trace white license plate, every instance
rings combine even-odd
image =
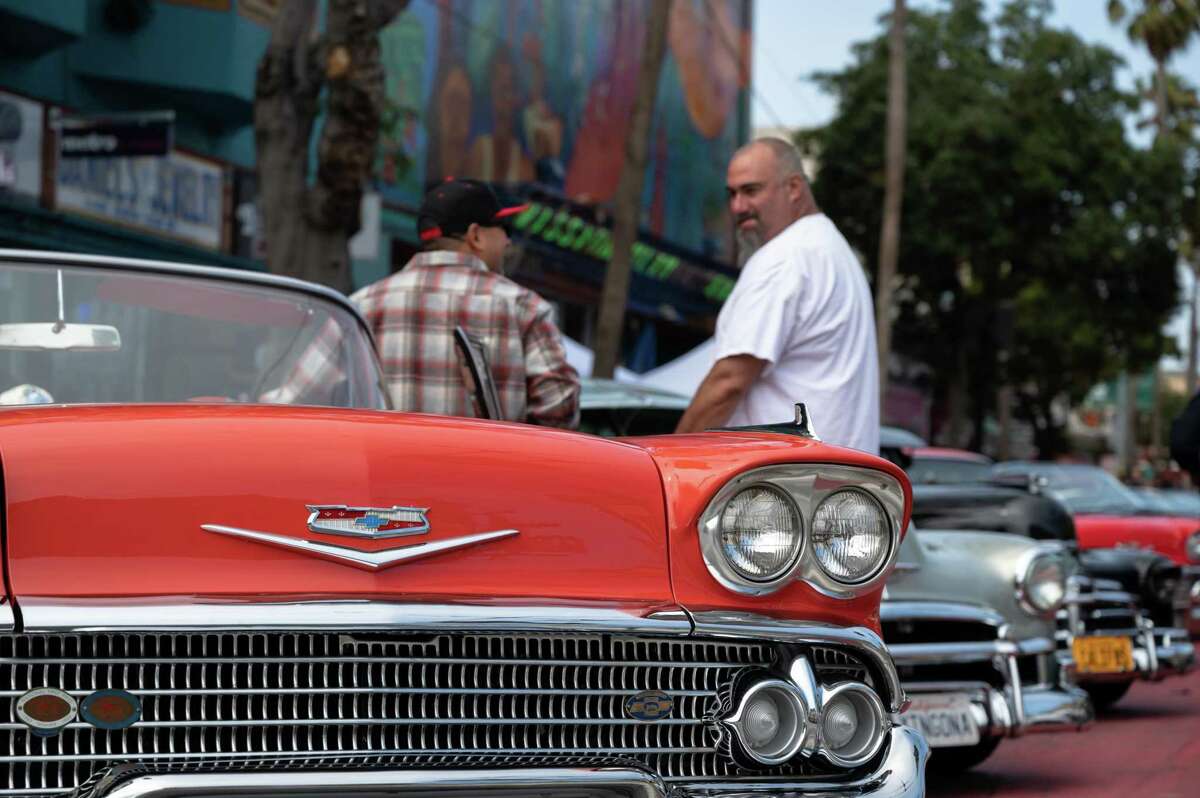
[[[967,695],[958,693],[931,693],[927,694],[909,694],[913,702],[901,720],[922,732],[931,747],[968,746],[977,744],[980,740],[980,733],[973,713],[970,699]]]

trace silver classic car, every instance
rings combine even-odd
[[[912,703],[904,716],[906,722],[920,729],[936,752],[930,767],[943,769],[972,767],[986,759],[1003,739],[1029,733],[1079,730],[1093,719],[1093,711],[1087,694],[1071,683],[1072,662],[1056,657],[1055,615],[1064,602],[1068,578],[1074,567],[1071,556],[1059,546],[1040,544],[1008,535],[984,532],[915,530],[911,526],[881,606],[884,636]]]

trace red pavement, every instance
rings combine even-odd
[[[1058,798],[1123,798],[1130,796],[1153,798],[1200,798],[1200,671],[1195,670],[1186,676],[1169,678],[1159,683],[1138,682],[1110,712],[1100,715],[1092,726],[1083,732],[1039,735],[1004,741],[986,762],[967,773],[951,777],[941,776],[930,762],[928,797],[946,796],[1054,796]]]

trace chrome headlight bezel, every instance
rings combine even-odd
[[[874,589],[890,571],[898,554],[900,539],[900,526],[904,511],[904,489],[899,481],[885,472],[863,467],[825,464],[786,464],[756,468],[732,478],[715,494],[701,515],[697,524],[702,557],[710,573],[717,582],[733,592],[753,596],[769,595],[796,581],[803,582],[824,595],[836,598],[852,598]],[[768,581],[753,581],[745,578],[729,565],[722,550],[720,539],[720,520],[725,507],[734,496],[757,485],[774,488],[789,498],[799,517],[802,540],[796,558],[787,569]],[[882,512],[889,537],[885,555],[868,577],[856,583],[842,582],[828,574],[815,557],[811,538],[812,522],[817,509],[830,495],[844,490],[856,490],[864,493],[878,505]]]
[[[1045,617],[1052,617],[1066,603],[1069,575],[1069,564],[1065,552],[1054,548],[1038,547],[1025,554],[1019,561],[1015,578],[1015,591],[1017,600],[1021,608],[1030,615]],[[1035,597],[1033,581],[1036,572],[1048,566],[1057,566],[1061,585],[1059,599],[1046,606],[1041,606]]]

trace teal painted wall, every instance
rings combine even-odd
[[[254,165],[252,121],[253,87],[256,64],[268,40],[268,28],[239,14],[233,1],[228,10],[212,10],[156,1],[147,24],[131,33],[110,30],[103,18],[103,0],[55,0],[51,2],[0,0],[0,14],[23,15],[33,23],[73,32],[75,39],[32,58],[0,54],[0,88],[84,112],[157,110],[170,109],[176,111],[176,144],[242,166]]]

